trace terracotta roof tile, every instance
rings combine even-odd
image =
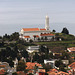
[[[69,67],[74,68],[75,68],[75,62],[73,62],[73,63],[69,65]]]
[[[39,28],[23,28],[24,31],[39,31]]]
[[[24,36],[24,38],[30,38],[30,36]]]
[[[3,69],[0,70],[0,75],[4,75],[6,71]]]
[[[54,34],[49,34],[51,33],[47,34],[49,33],[45,34],[40,34],[40,36],[54,36]]]
[[[46,73],[57,72],[59,71],[56,69],[51,69]]]
[[[34,36],[39,37],[39,35],[33,35],[34,38]]]
[[[68,73],[61,71],[56,74],[61,75],[63,74],[66,75],[70,75]]]
[[[23,72],[21,71],[18,71],[17,74],[20,75],[27,75]]]
[[[50,73],[47,74],[49,75],[56,75],[58,74],[54,72],[50,72]]]
[[[75,51],[75,47],[70,47],[72,48],[66,48],[69,49],[71,51]]]
[[[39,72],[44,72],[45,73],[46,72],[45,69],[39,69]]]
[[[35,65],[39,67],[42,67],[42,65],[38,63],[27,62],[26,65],[27,66],[26,69],[34,69],[34,67]]]
[[[1,68],[5,67],[5,65],[0,65],[0,69]]]
[[[42,30],[46,30],[44,27],[43,29],[39,29]]]

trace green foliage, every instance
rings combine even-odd
[[[64,51],[60,52],[62,53],[61,59],[65,59],[69,60],[70,59],[70,55],[66,52]]]
[[[13,73],[11,74],[13,75],[17,75],[17,73],[15,72]]]
[[[40,60],[39,61],[40,55],[39,57],[38,53],[35,53],[34,57],[33,55],[33,61],[35,61],[39,62]]]
[[[14,41],[19,40],[19,33],[17,32],[13,33],[10,35],[10,41],[12,40],[16,40]]]
[[[25,62],[23,61],[19,61],[18,65],[17,66],[17,71],[25,71],[26,67]]]
[[[52,32],[55,33],[57,31],[53,29]]]
[[[49,53],[49,50],[46,46],[42,45],[40,47],[40,51],[39,49],[40,52]]]
[[[50,54],[49,52],[49,57],[52,58],[54,57],[52,51]]]
[[[59,70],[62,71],[66,72],[66,69],[65,69],[63,64],[62,63],[59,67]]]
[[[58,67],[63,64],[61,60],[56,60],[55,62],[55,66]]]
[[[32,43],[34,41],[30,39],[29,42]]]
[[[69,30],[68,32],[67,28],[63,28],[63,29],[61,33],[69,34]]]
[[[52,69],[51,65],[47,64],[42,64],[43,67],[46,71],[47,72],[51,69]]]

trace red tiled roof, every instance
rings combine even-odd
[[[44,28],[40,28],[42,29],[36,28],[23,28],[24,31],[38,31],[47,30]]]
[[[50,73],[47,74],[49,75],[56,75],[58,74],[54,72],[50,72]]]
[[[0,69],[1,68],[5,67],[5,65],[0,65]]]
[[[24,36],[24,38],[30,38],[30,36]]]
[[[75,68],[75,62],[73,62],[73,63],[69,65],[69,67],[74,68]]]
[[[62,74],[66,75],[70,75],[68,73],[61,71],[56,74],[58,75],[62,75]]]
[[[23,28],[24,31],[39,31],[39,28]]]
[[[3,69],[1,70],[0,71],[0,75],[4,75],[5,74],[5,70]]]
[[[56,69],[51,69],[46,73],[57,72],[59,71]]]
[[[54,34],[49,34],[51,33],[47,34],[49,33],[45,34],[40,34],[40,36],[54,36]]]
[[[34,36],[39,37],[38,35],[33,35],[34,38]]]
[[[46,72],[45,69],[39,69],[39,72],[41,72],[45,73]]]
[[[17,74],[20,75],[27,75],[23,72],[21,71],[18,71]]]
[[[75,68],[73,68],[67,72],[70,74],[73,74],[71,73],[75,72]]]
[[[33,71],[31,70],[29,70],[28,73],[33,73]]]
[[[26,69],[34,69],[34,67],[35,65],[39,67],[42,67],[42,65],[38,63],[27,62],[26,65],[27,66]]]
[[[75,51],[75,47],[70,47],[72,48],[66,48],[69,49],[71,51]]]
[[[44,29],[39,29],[42,30],[47,30],[43,28]]]

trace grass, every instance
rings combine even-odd
[[[75,40],[71,41],[56,41],[44,42],[35,42],[35,44],[40,45],[45,45],[49,47],[66,47],[64,48],[71,47],[75,47]]]

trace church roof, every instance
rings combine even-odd
[[[30,38],[30,36],[24,36],[24,38]]]
[[[23,28],[24,31],[39,31],[39,28]]]
[[[48,34],[40,34],[40,36],[53,36],[55,35],[50,33]]]
[[[39,35],[33,35],[33,37],[36,36],[34,37],[39,37]]]
[[[41,28],[23,28],[24,31],[38,31],[47,30],[45,28],[39,29]]]
[[[42,30],[46,30],[44,27],[43,29],[39,29]]]

